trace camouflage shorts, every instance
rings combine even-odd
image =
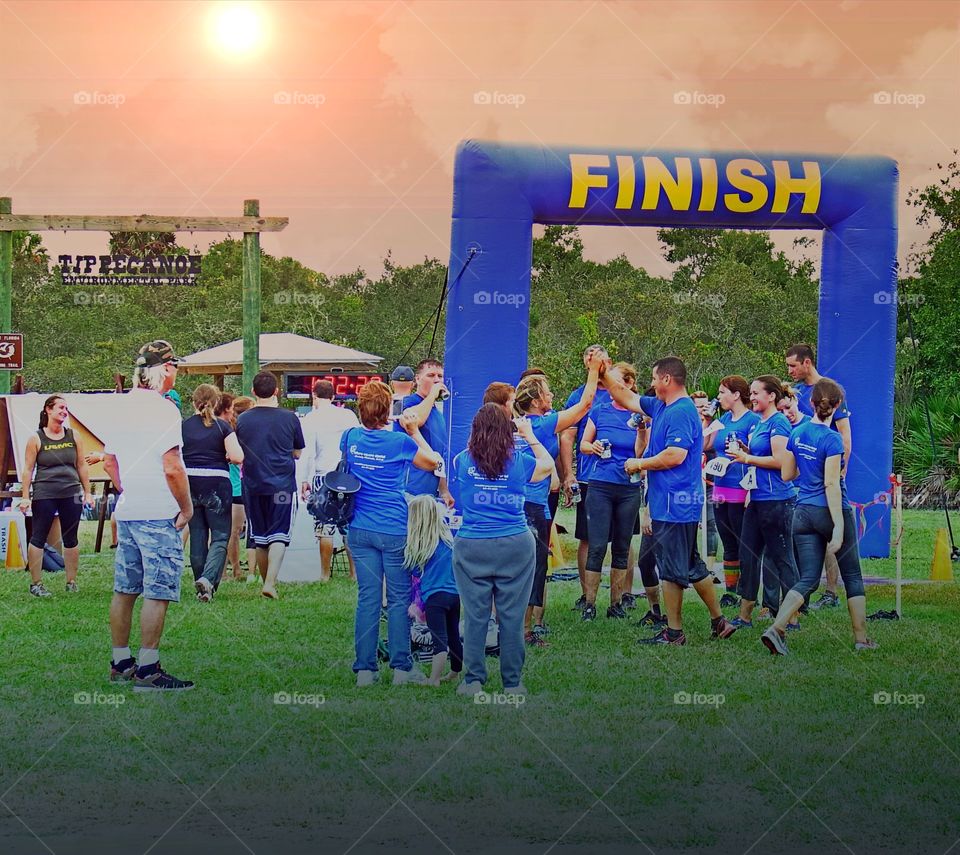
[[[118,544],[116,558],[114,592],[128,594],[143,594],[144,598],[177,602],[180,596],[180,582],[184,564],[184,559],[181,535],[174,525],[174,519],[138,521],[118,520]]]

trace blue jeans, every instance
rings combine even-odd
[[[355,645],[356,659],[352,670],[378,671],[377,650],[383,581],[386,577],[388,624],[388,646],[390,657],[390,668],[409,672],[412,667],[410,630],[411,625],[407,610],[411,600],[411,573],[403,567],[406,535],[389,535],[351,527],[348,532],[348,544],[354,559],[358,583],[358,597],[355,620]]]

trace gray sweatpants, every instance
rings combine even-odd
[[[477,539],[455,538],[453,550],[453,568],[461,600],[461,607],[464,617],[464,636],[463,655],[466,681],[484,684],[487,678],[485,640],[489,618],[495,600],[499,627],[500,667],[504,689],[520,685],[525,655],[523,622],[533,583],[535,560],[535,538],[528,529],[525,533],[505,537]]]

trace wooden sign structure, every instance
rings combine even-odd
[[[261,308],[260,232],[281,232],[290,222],[287,217],[260,217],[258,200],[245,200],[243,217],[111,216],[87,215],[13,215],[11,197],[0,197],[0,333],[11,333],[12,265],[13,261],[12,240],[14,231],[62,231],[163,232],[197,231],[227,233],[243,232],[242,300],[243,312],[243,389],[248,391],[259,368],[259,341]],[[0,370],[0,395],[10,392],[10,374]]]

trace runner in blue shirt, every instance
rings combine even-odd
[[[776,621],[763,635],[761,640],[771,653],[782,655],[788,653],[785,635],[791,618],[803,604],[805,597],[818,586],[825,554],[832,553],[836,556],[843,581],[857,650],[874,649],[878,645],[866,636],[866,602],[858,552],[857,525],[853,511],[846,497],[843,479],[843,444],[840,435],[832,430],[832,420],[842,405],[844,394],[841,386],[828,378],[821,378],[814,386],[811,398],[814,408],[814,418],[794,430],[788,441],[782,470],[785,477],[796,480],[798,488],[797,506],[793,523],[793,535],[799,562],[799,580],[786,595]]]
[[[403,399],[403,411],[411,411],[415,416],[424,438],[430,447],[441,455],[446,466],[448,451],[447,423],[444,414],[436,405],[441,396],[450,394],[443,382],[443,365],[435,359],[423,359],[415,369],[415,393]],[[449,507],[453,507],[453,500],[448,488],[445,468],[441,468],[441,475],[408,467],[406,491],[412,495],[426,494],[437,496]],[[398,422],[394,422],[394,430],[403,430]]]
[[[701,468],[703,433],[700,416],[686,389],[686,367],[678,357],[666,357],[654,363],[651,382],[657,397],[639,396],[613,378],[605,383],[613,399],[635,412],[643,413],[652,419],[649,444],[644,457],[627,459],[625,466],[627,473],[648,472],[649,502],[657,567],[661,577],[668,622],[666,627],[650,639],[641,639],[642,643],[682,645],[686,642],[682,627],[683,590],[692,585],[710,612],[713,638],[729,638],[735,630],[721,613],[710,574],[697,550],[697,534],[703,499],[703,482]]]
[[[741,538],[740,615],[732,622],[739,627],[752,627],[752,615],[759,590],[762,565],[764,573],[772,573],[781,591],[786,592],[796,583],[797,573],[792,542],[793,491],[780,475],[791,424],[776,408],[784,394],[779,379],[770,374],[755,378],[750,387],[750,398],[753,412],[759,414],[760,420],[751,431],[748,445],[740,442],[737,448],[728,451],[730,458],[749,467],[742,484],[751,493],[745,510]]]
[[[548,380],[543,374],[534,374],[524,377],[517,386],[514,406],[517,414],[528,417],[537,440],[543,443],[550,457],[555,459],[559,452],[559,435],[574,425],[588,413],[594,401],[603,358],[594,352],[588,360],[589,370],[583,396],[575,405],[558,412],[552,410],[553,396]],[[548,478],[543,484],[531,485],[527,491],[525,510],[530,527],[535,533],[537,541],[536,571],[525,623],[525,638],[527,643],[539,647],[546,646],[543,620],[551,522],[548,509],[550,482]]]
[[[609,544],[611,548],[610,605],[606,613],[608,618],[627,618],[621,599],[627,588],[630,545],[637,522],[642,495],[641,478],[628,475],[625,469],[626,461],[639,455],[637,426],[631,421],[637,414],[612,400],[593,405],[579,447],[581,454],[594,459],[591,477],[591,488],[586,498],[589,548],[586,566],[585,604],[580,618],[585,622],[596,619],[596,599],[601,579],[602,564]],[[636,391],[636,368],[623,361],[607,370],[605,376],[622,384],[632,391]]]

